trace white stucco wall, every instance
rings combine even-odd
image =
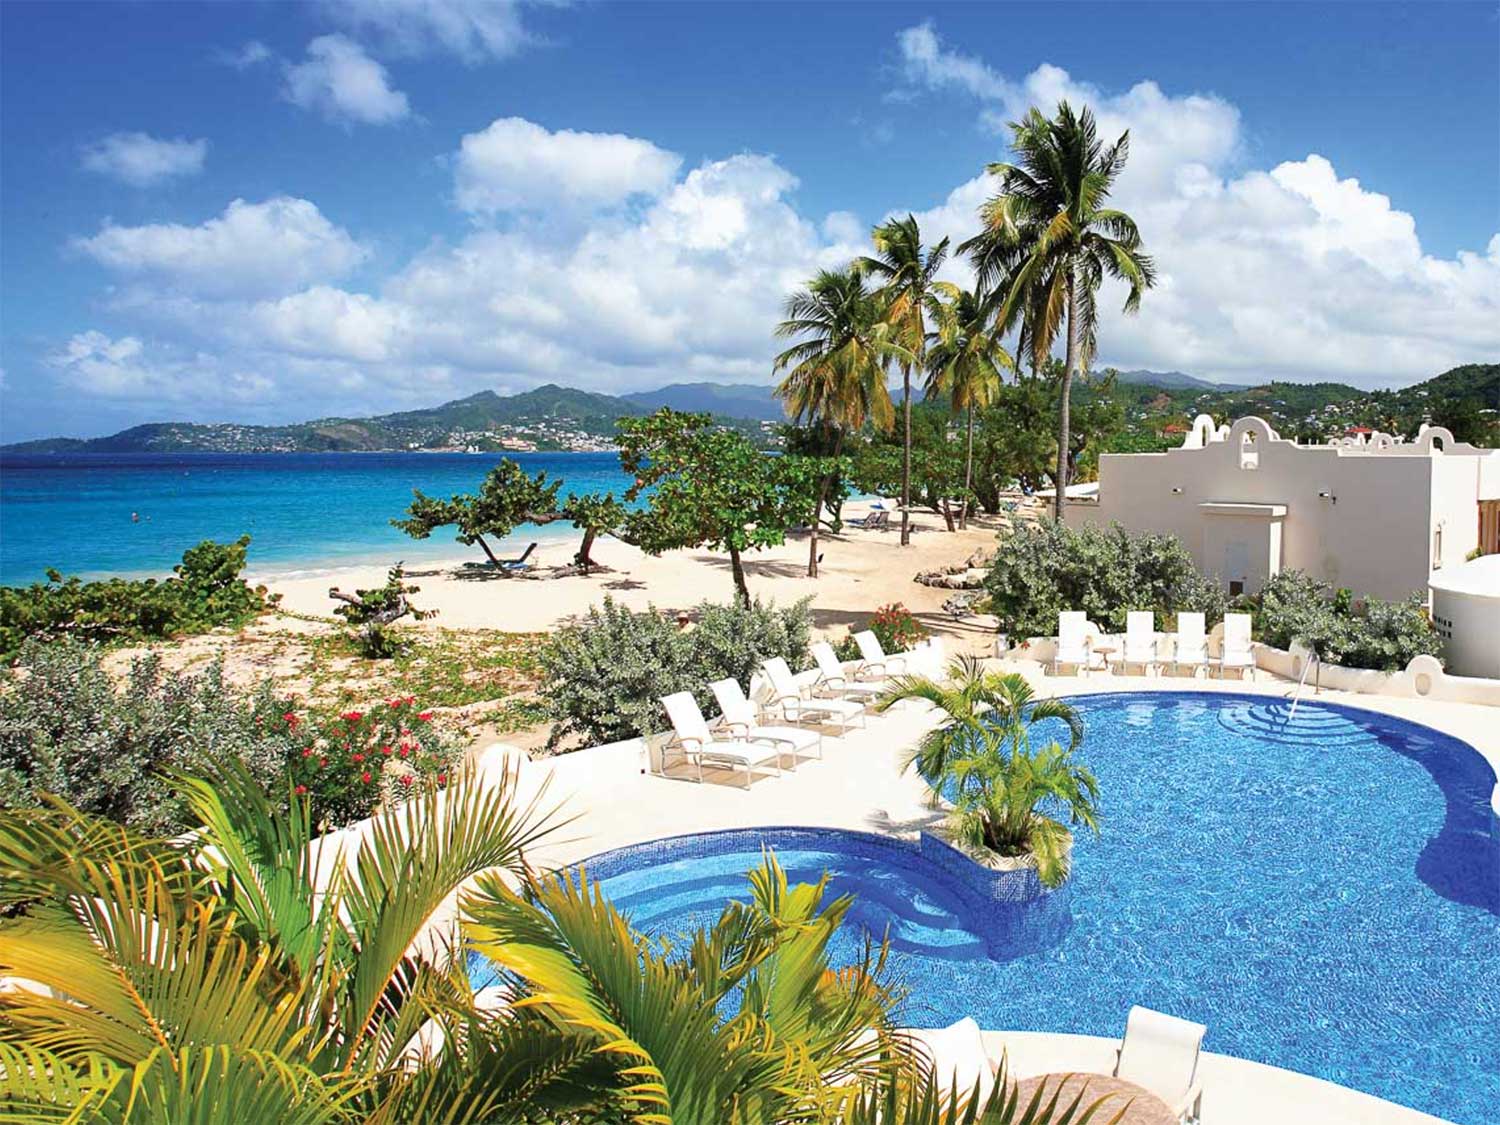
[[[1106,454],[1101,457],[1098,503],[1068,505],[1065,517],[1070,525],[1119,523],[1130,530],[1169,533],[1182,539],[1204,572],[1225,575],[1227,542],[1239,538],[1254,561],[1272,543],[1271,520],[1211,513],[1204,504],[1286,505],[1281,527],[1280,569],[1302,569],[1329,583],[1390,599],[1427,591],[1436,527],[1442,524],[1442,565],[1456,565],[1477,542],[1477,500],[1490,493],[1500,494],[1500,454],[1450,446],[1451,452],[1433,451],[1431,439],[1395,446],[1301,446],[1279,438],[1261,418],[1242,418],[1230,430],[1198,445],[1205,433],[1197,427],[1183,447],[1158,454]],[[1250,592],[1257,590],[1260,567],[1252,567]],[[1243,521],[1243,538],[1223,520]],[[1255,468],[1241,467],[1253,450]]]
[[[1444,639],[1445,667],[1455,675],[1500,679],[1500,555],[1492,555],[1438,570],[1431,579],[1433,620]]]

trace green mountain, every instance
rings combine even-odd
[[[705,382],[669,385],[655,390],[627,393],[623,398],[648,410],[654,410],[664,406],[681,411],[698,413],[705,412],[727,417],[783,422],[787,418],[782,404],[774,395],[772,386],[752,384],[721,384]]]

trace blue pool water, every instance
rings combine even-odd
[[[415,488],[436,496],[474,491],[501,455],[391,453],[223,454],[24,454],[0,453],[0,583],[15,584],[41,580],[49,567],[88,577],[109,574],[164,574],[180,560],[183,550],[208,537],[225,541],[251,534],[250,568],[257,573],[352,563],[388,565],[400,559],[484,558],[478,549],[455,543],[450,529],[417,542],[391,526],[389,520],[403,514]],[[613,452],[511,454],[526,470],[565,480],[560,494],[623,492],[630,482]],[[501,548],[505,553],[543,535],[576,536],[570,524],[557,523],[541,528],[521,528]]]
[[[914,1025],[941,1025],[971,1014],[984,1026],[1118,1036],[1129,1006],[1139,1003],[1208,1024],[1207,1049],[1310,1073],[1467,1125],[1500,1122],[1500,853],[1489,834],[1488,801],[1495,775],[1471,747],[1426,728],[1353,709],[1305,703],[1287,724],[1285,703],[1255,697],[1191,693],[1078,697],[1087,732],[1082,754],[1099,778],[1105,818],[1101,837],[1079,836],[1069,902],[1072,924],[1050,947],[1011,958],[990,947],[964,888],[910,850],[859,834],[777,829],[679,838],[596,857],[586,866],[638,927],[665,936],[712,921],[725,898],[745,896],[744,872],[759,863],[761,844],[772,846],[795,880],[833,873],[833,890],[860,896],[837,954],[852,959],[868,930],[892,935],[892,972],[911,990],[902,1019]]]

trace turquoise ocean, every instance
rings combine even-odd
[[[192,454],[0,454],[0,584],[16,585],[43,579],[48,567],[84,576],[167,574],[186,548],[205,539],[228,540],[250,534],[249,571],[264,575],[356,565],[470,557],[482,562],[482,552],[455,542],[452,530],[441,530],[425,541],[413,540],[389,524],[404,512],[415,488],[436,496],[473,491],[502,455],[397,453]],[[630,482],[613,452],[509,454],[528,471],[563,479],[562,493],[623,493]],[[532,540],[578,536],[569,523],[559,522],[541,528],[521,527],[500,547],[515,554]]]

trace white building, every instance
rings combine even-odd
[[[1500,679],[1500,554],[1492,554],[1434,572],[1430,580],[1432,620],[1443,640],[1446,671],[1456,675]]]
[[[1202,571],[1219,575],[1231,592],[1256,592],[1269,577],[1284,569],[1300,569],[1334,586],[1391,599],[1427,592],[1432,571],[1457,565],[1478,546],[1487,554],[1500,552],[1500,452],[1456,442],[1445,428],[1425,427],[1412,443],[1378,433],[1321,445],[1301,445],[1278,436],[1262,418],[1248,417],[1218,429],[1207,415],[1199,415],[1181,447],[1161,453],[1101,455],[1097,501],[1069,501],[1064,514],[1069,525],[1118,523],[1130,530],[1173,534],[1185,543]]]

